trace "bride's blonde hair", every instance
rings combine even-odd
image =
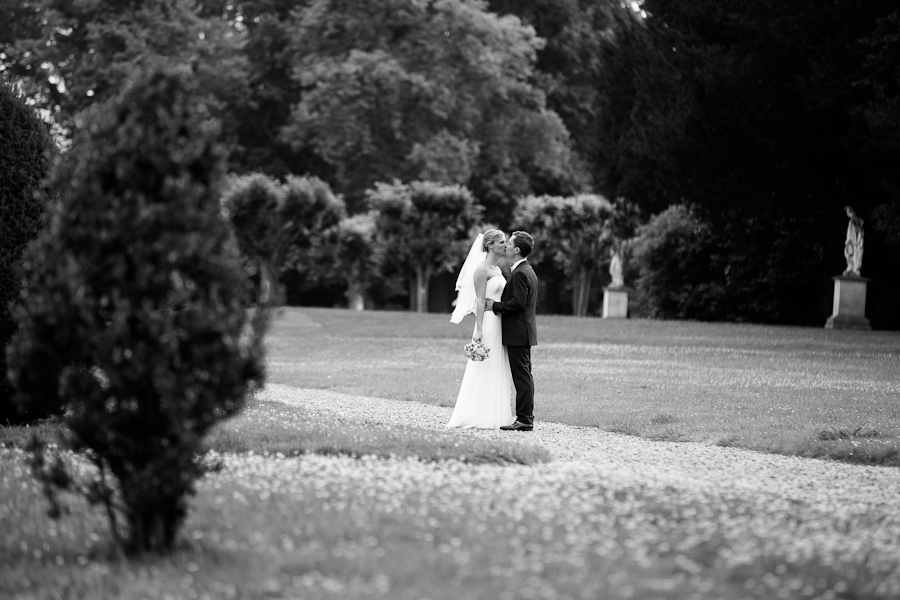
[[[503,239],[505,234],[500,230],[496,229],[490,229],[485,231],[483,235],[483,239],[482,250],[487,252],[490,246],[494,243]]]

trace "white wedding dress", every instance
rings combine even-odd
[[[497,429],[501,426],[510,424],[515,420],[511,407],[514,391],[507,350],[502,343],[501,317],[485,309],[482,325],[483,336],[482,342],[490,351],[488,358],[480,362],[468,360],[455,407],[447,427]],[[505,277],[497,274],[486,282],[486,298],[499,301],[506,283]]]

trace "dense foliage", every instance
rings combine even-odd
[[[563,178],[568,162],[568,133],[557,115],[546,108],[543,94],[530,83],[536,51],[542,44],[530,29],[513,17],[499,18],[472,0],[451,0],[425,3],[408,0],[342,2],[337,0],[317,0],[300,12],[293,35],[294,75],[302,94],[282,135],[296,146],[308,145],[334,169],[335,188],[346,194],[352,208],[370,186],[396,178],[469,185],[490,209],[510,212],[512,198],[529,191],[532,174]]]
[[[672,319],[711,319],[720,315],[724,287],[723,278],[715,278],[721,273],[715,239],[708,225],[699,220],[692,210],[682,205],[674,205],[650,219],[648,223],[639,228],[631,251],[632,271],[637,275],[634,313],[646,317]]]
[[[698,208],[696,215],[721,239],[720,271],[706,283],[725,286],[723,298],[709,298],[709,306],[722,302],[721,311],[704,315],[709,318],[822,325],[830,307],[830,278],[843,270],[842,248],[846,221],[843,207],[850,204],[867,222],[865,275],[877,281],[870,287],[869,312],[875,326],[900,326],[896,311],[884,309],[900,300],[895,273],[900,254],[885,245],[891,235],[890,214],[900,198],[900,163],[896,136],[900,113],[896,80],[898,44],[896,3],[884,0],[862,3],[840,0],[820,6],[809,3],[710,1],[677,3],[649,0],[641,5],[649,14],[640,27],[623,30],[613,58],[618,57],[619,115],[601,135],[609,138],[618,157],[600,188],[612,197],[625,196],[653,214],[671,205],[686,203]]]
[[[52,146],[46,125],[42,123],[32,108],[26,105],[25,98],[11,85],[0,78],[0,184],[0,423],[16,422],[22,419],[33,419],[47,416],[53,412],[53,407],[35,407],[27,414],[20,414],[12,400],[11,391],[6,374],[6,348],[16,329],[16,322],[11,313],[12,304],[21,304],[21,279],[17,271],[27,244],[36,238],[44,224],[44,206],[39,193],[49,165],[49,153]]]
[[[72,149],[55,170],[50,183],[61,195],[48,229],[29,250],[25,266],[30,287],[10,360],[12,379],[23,407],[57,397],[69,403],[64,417],[75,450],[83,452],[99,469],[90,487],[92,498],[107,501],[116,534],[115,517],[122,512],[128,527],[123,544],[132,551],[171,549],[196,481],[203,471],[199,455],[202,437],[214,423],[239,411],[252,385],[262,382],[262,311],[250,318],[242,305],[246,283],[235,241],[221,214],[219,185],[223,157],[216,141],[220,130],[196,89],[191,71],[153,70],[116,99],[86,114]],[[64,362],[47,361],[48,352],[65,357]]]
[[[0,27],[0,49],[7,57],[8,70],[15,76],[30,80],[34,94],[42,107],[52,111],[65,129],[73,128],[79,111],[118,96],[140,71],[164,64],[190,65],[208,106],[221,119],[224,137],[230,145],[236,144],[236,128],[239,123],[234,117],[250,108],[248,61],[243,50],[244,36],[221,15],[206,14],[195,0],[146,0],[139,2],[112,0],[45,0],[23,0],[18,7],[0,9],[0,17],[8,16],[7,31]]]

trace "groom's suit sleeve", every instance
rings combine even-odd
[[[522,273],[513,273],[509,283],[512,287],[512,292],[508,300],[504,302],[494,302],[492,306],[493,312],[498,315],[518,312],[524,310],[526,306],[530,284],[527,277]]]

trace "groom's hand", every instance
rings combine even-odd
[[[485,302],[485,309],[490,311],[494,310],[492,308],[494,301],[490,299],[486,299]]]

